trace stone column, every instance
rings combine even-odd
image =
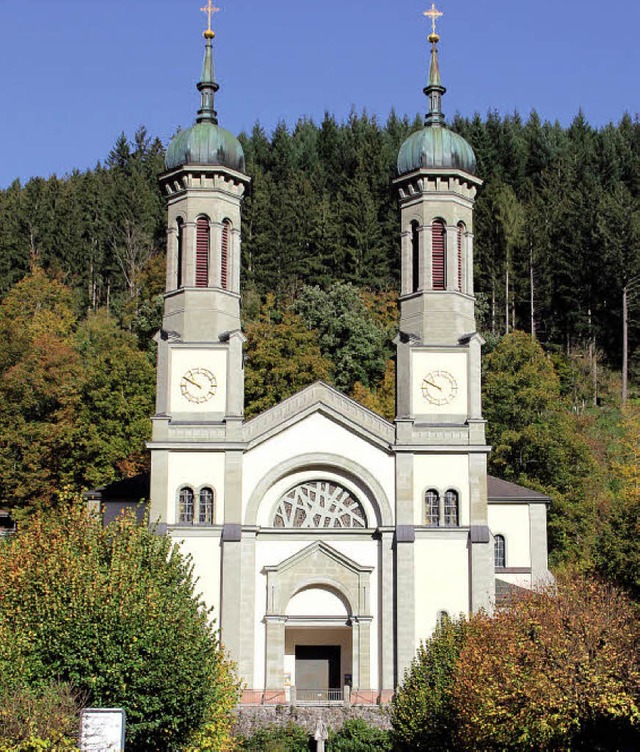
[[[458,227],[446,225],[446,274],[445,286],[448,291],[458,291],[458,254],[457,250],[458,234]]]
[[[371,688],[371,673],[370,669],[371,655],[371,617],[358,617],[359,629],[359,648],[358,652],[359,674],[359,688],[367,690]]]
[[[431,225],[426,225],[419,228],[419,245],[420,249],[419,253],[420,265],[419,272],[420,284],[419,289],[422,291],[431,291],[433,287],[432,254],[432,229]]]
[[[393,531],[383,531],[381,535],[381,576],[380,580],[381,594],[381,615],[379,635],[381,659],[381,690],[392,690],[394,686],[394,610],[393,587]]]
[[[265,616],[266,628],[266,688],[273,690],[282,690],[284,685],[284,660],[285,638],[285,616]]]
[[[399,452],[396,456],[396,556],[395,579],[396,613],[396,682],[401,681],[404,673],[413,658],[415,650],[415,584],[414,551],[415,533],[413,511],[414,502],[413,495],[413,454]]]
[[[175,289],[180,286],[176,278],[177,270],[178,236],[178,232],[177,227],[169,227],[167,230],[167,248],[166,271],[166,291],[170,291]]]
[[[255,614],[255,564],[256,530],[243,533],[241,547],[242,564],[244,573],[240,600],[241,604],[240,637],[240,658],[238,666],[240,679],[250,688],[254,687],[254,676]]]
[[[185,287],[195,287],[196,236],[196,222],[186,222],[184,226],[183,268],[183,283]]]
[[[474,255],[473,251],[474,247],[474,234],[468,231],[465,235],[465,241],[464,256],[466,268],[466,283],[465,292],[472,297],[474,294],[474,275],[473,273]]]
[[[406,295],[412,293],[412,235],[411,231],[404,231],[401,235],[401,295]]]
[[[210,228],[209,266],[208,281],[209,287],[221,287],[221,256],[222,234],[222,223],[210,221]]]
[[[353,616],[351,619],[352,641],[352,679],[353,687],[357,688],[361,688],[360,679],[360,624],[357,616]]]

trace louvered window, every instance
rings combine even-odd
[[[432,225],[432,286],[434,290],[444,290],[446,285],[445,270],[446,248],[446,231],[444,223],[439,220],[435,220]]]
[[[182,287],[183,260],[184,244],[184,223],[182,219],[178,217],[177,222],[177,247],[176,270],[176,288]]]
[[[196,287],[208,287],[208,282],[209,254],[210,236],[209,220],[203,217],[198,217],[196,225],[196,256],[195,281]]]
[[[439,526],[439,496],[438,492],[432,489],[427,491],[425,495],[425,503],[426,525],[429,526]]]
[[[230,236],[231,223],[228,219],[224,219],[222,227],[221,256],[221,287],[226,290],[228,289],[229,269],[229,258]]]
[[[412,267],[412,292],[417,292],[420,286],[419,277],[419,234],[418,230],[419,226],[417,222],[411,222],[411,241],[412,245],[411,247],[412,255],[411,259]]]
[[[465,227],[461,222],[458,226],[457,244],[458,270],[458,290],[462,292],[463,290],[463,248]]]

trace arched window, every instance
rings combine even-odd
[[[330,481],[317,480],[304,483],[293,488],[282,497],[277,505],[273,519],[273,527],[280,528],[366,528],[367,522],[364,510],[359,501],[346,489]]]
[[[214,523],[214,493],[212,489],[208,487],[201,489],[199,495],[199,506],[198,523],[204,525],[210,525]]]
[[[450,617],[449,613],[445,610],[440,610],[437,614],[437,625],[442,628],[450,622]]]
[[[208,218],[204,217],[198,217],[196,224],[196,252],[195,275],[195,283],[196,287],[208,287],[208,282],[210,237],[210,227]]]
[[[229,255],[230,245],[231,223],[229,219],[225,219],[222,224],[221,251],[221,267],[220,271],[221,275],[221,287],[226,290],[228,289],[229,281]]]
[[[411,261],[412,277],[411,288],[412,292],[417,292],[420,286],[419,273],[420,266],[419,261],[420,246],[419,237],[419,225],[417,221],[413,221],[411,224]]]
[[[455,490],[449,490],[445,493],[444,500],[444,526],[455,526],[459,525],[458,494]]]
[[[194,518],[194,491],[189,487],[185,487],[180,490],[179,496],[178,523],[181,524],[193,524]]]
[[[458,289],[461,293],[463,290],[463,254],[464,244],[465,226],[461,221],[458,225],[457,240],[458,279]]]
[[[439,495],[436,490],[430,489],[425,494],[425,506],[426,526],[439,526]]]
[[[177,248],[176,271],[176,289],[180,288],[183,284],[182,280],[183,270],[184,236],[184,221],[179,216],[176,221],[177,229]]]
[[[443,220],[434,220],[432,224],[432,288],[435,290],[446,290],[446,229]]]
[[[494,535],[494,564],[496,569],[504,569],[506,566],[506,554],[505,537],[502,535]]]

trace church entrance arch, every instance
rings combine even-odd
[[[300,680],[317,682],[320,687],[299,687],[304,691],[324,691],[339,690],[346,682],[362,688],[370,688],[371,639],[370,578],[373,568],[361,566],[323,542],[315,542],[278,565],[266,567],[268,599],[266,617],[266,688],[278,690],[287,684],[298,687]],[[339,679],[339,687],[331,686]]]

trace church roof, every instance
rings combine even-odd
[[[549,496],[534,490],[489,475],[487,478],[487,487],[488,499],[490,503],[512,503],[516,502],[525,503],[551,503]]]

